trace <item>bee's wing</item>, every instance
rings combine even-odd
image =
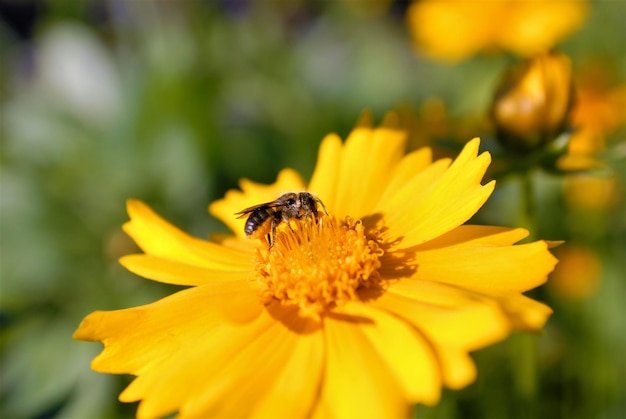
[[[256,205],[247,208],[243,210],[236,213],[234,214],[239,216],[236,218],[242,218],[247,215],[256,210],[263,207],[272,208],[280,206],[282,204],[275,202],[277,201],[271,201],[273,202],[269,202]]]

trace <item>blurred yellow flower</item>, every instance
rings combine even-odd
[[[452,61],[461,60],[483,50],[501,50],[510,51],[522,56],[528,56],[549,50],[561,40],[581,26],[587,14],[587,2],[583,0],[490,0],[475,2],[464,0],[421,0],[413,2],[408,11],[408,23],[418,49],[437,59]]]
[[[601,211],[609,209],[618,205],[623,198],[623,187],[620,183],[618,177],[614,175],[608,176],[594,176],[587,174],[573,174],[565,177],[563,182],[564,190],[564,196],[566,204],[571,207],[591,211]]]
[[[358,126],[343,144],[337,135],[328,135],[322,142],[316,168],[308,186],[293,169],[282,170],[274,184],[263,185],[241,180],[241,191],[230,191],[209,210],[233,229],[234,234],[208,241],[192,237],[162,219],[142,202],[128,201],[130,220],[123,227],[145,253],[122,257],[121,263],[132,272],[152,280],[191,287],[149,305],[115,311],[100,311],[87,315],[74,335],[75,339],[104,342],[104,350],[91,363],[96,371],[137,376],[119,397],[124,402],[140,401],[137,417],[158,417],[177,411],[180,417],[298,417],[377,418],[406,417],[415,403],[436,404],[443,386],[456,390],[473,382],[477,373],[469,352],[504,339],[513,329],[539,330],[552,312],[550,308],[521,294],[544,283],[556,262],[543,241],[513,245],[528,235],[527,230],[463,224],[482,206],[494,189],[494,183],[480,184],[491,159],[488,153],[478,154],[479,139],[471,140],[455,160],[443,159],[433,162],[428,147],[404,155],[405,135],[388,121],[381,127]],[[280,224],[271,250],[264,241],[245,239],[242,220],[232,215],[244,208],[271,200],[288,190],[312,192],[323,201],[330,215],[320,213],[319,221],[301,220]]]
[[[572,64],[568,56],[559,52],[552,52],[539,54],[510,68],[503,78],[496,90],[491,110],[491,117],[496,128],[498,139],[506,146],[512,149],[526,151],[541,149],[555,139],[564,131],[573,102]]]
[[[558,249],[559,262],[548,283],[550,291],[558,296],[574,300],[579,300],[591,297],[597,290],[601,282],[602,276],[602,265],[597,254],[586,246],[571,244],[566,244]]]
[[[606,150],[607,138],[614,132],[626,123],[626,84],[616,85],[609,81],[605,67],[599,64],[593,68],[585,70],[576,82],[575,103],[570,116],[570,123],[573,129],[567,152],[558,162],[559,167],[566,170],[582,170],[600,166],[597,155]]]

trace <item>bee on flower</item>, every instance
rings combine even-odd
[[[457,158],[433,161],[430,149],[424,148],[405,154],[406,133],[397,129],[391,116],[378,129],[360,124],[343,143],[338,136],[330,134],[322,141],[314,174],[307,184],[293,169],[281,170],[275,183],[266,186],[245,180],[208,208],[234,232],[213,242],[192,237],[164,220],[139,200],[128,201],[130,220],[123,227],[143,251],[120,259],[125,268],[145,278],[189,287],[148,305],[113,311],[97,311],[87,316],[74,334],[75,339],[104,342],[104,349],[91,363],[95,371],[136,376],[119,397],[122,402],[139,402],[138,418],[162,417],[175,412],[182,418],[213,417],[366,418],[407,417],[416,403],[434,405],[440,400],[442,387],[459,389],[473,382],[478,374],[469,352],[505,339],[514,330],[541,330],[552,309],[522,294],[544,283],[557,262],[544,241],[514,244],[528,235],[527,230],[465,224],[492,194],[495,183],[480,184],[490,162],[489,153],[479,153],[479,139],[470,140]],[[263,235],[253,233],[263,225]]]

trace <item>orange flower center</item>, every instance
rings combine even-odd
[[[263,287],[263,297],[268,301],[275,299],[284,304],[297,305],[301,315],[317,317],[324,311],[358,298],[357,291],[360,287],[369,287],[380,284],[378,270],[380,263],[379,259],[383,252],[376,241],[367,237],[362,222],[347,217],[345,222],[339,222],[332,216],[323,216],[318,220],[297,220],[289,226],[285,225],[277,231],[274,244],[268,252],[257,252],[258,263],[257,268],[258,278]]]

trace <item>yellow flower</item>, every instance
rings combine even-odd
[[[476,2],[465,0],[422,0],[413,2],[408,11],[408,23],[418,48],[435,58],[451,61],[461,60],[483,50],[503,50],[526,56],[549,50],[566,36],[581,26],[587,13],[587,2],[583,0],[566,0],[562,1],[546,0],[491,0]]]
[[[570,116],[570,120],[573,130],[568,146],[567,153],[558,160],[558,166],[565,170],[581,170],[602,167],[603,163],[597,157],[607,149],[607,138],[626,123],[626,84],[616,85],[610,80],[605,68],[600,63],[595,66],[584,71],[576,83],[575,103]]]
[[[425,148],[404,155],[405,134],[388,125],[377,128],[358,126],[343,144],[337,135],[328,135],[321,144],[317,166],[307,186],[293,169],[282,170],[272,186],[241,180],[241,191],[230,191],[209,210],[228,225],[235,234],[208,241],[192,237],[163,220],[142,202],[128,201],[129,222],[123,227],[145,253],[123,257],[120,262],[133,273],[157,281],[191,287],[148,305],[116,311],[95,312],[86,317],[74,335],[75,339],[104,342],[104,349],[91,365],[96,371],[137,376],[119,397],[124,402],[141,401],[136,415],[141,418],[162,416],[177,411],[180,417],[363,418],[391,418],[408,416],[413,403],[436,404],[443,386],[457,390],[473,382],[477,373],[469,352],[504,339],[513,329],[540,330],[552,309],[521,294],[543,283],[556,262],[543,241],[513,245],[527,235],[527,230],[463,224],[482,206],[494,189],[494,183],[480,184],[491,158],[488,153],[478,154],[479,139],[470,141],[455,161],[444,159],[432,162],[430,149]],[[232,215],[247,207],[276,199],[283,191],[310,191],[323,201],[329,215],[320,210],[319,220],[305,219],[280,224],[270,250],[265,240],[247,239],[243,231],[244,221]]]
[[[584,245],[566,244],[559,249],[558,254],[560,263],[555,270],[548,284],[549,290],[557,296],[567,299],[576,300],[583,300],[589,298],[595,294],[601,283],[602,279],[602,265],[599,256],[591,249]]]
[[[564,130],[572,104],[573,90],[571,60],[564,53],[552,52],[537,55],[510,68],[503,78],[496,90],[491,110],[491,116],[497,131],[499,141],[511,149],[527,151],[540,149],[555,139]]]
[[[603,212],[617,206],[624,197],[624,190],[619,178],[616,174],[611,174],[607,176],[595,176],[588,174],[575,174],[564,177],[563,188],[565,203],[571,208],[576,208],[583,211]]]

